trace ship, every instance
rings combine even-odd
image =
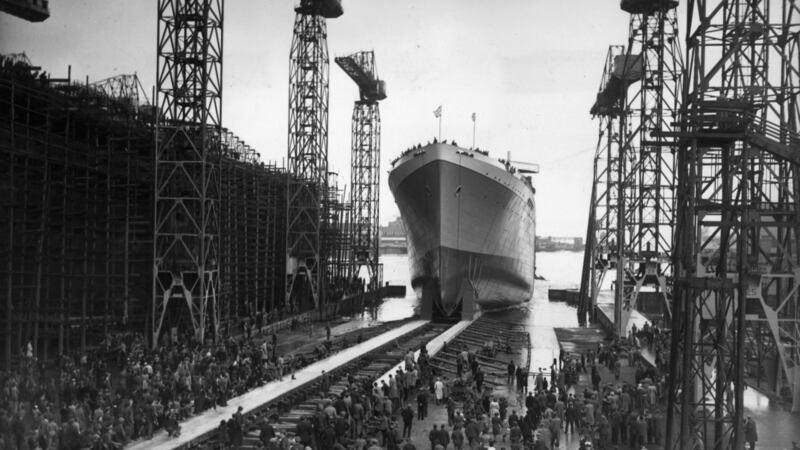
[[[460,320],[472,318],[484,311],[517,305],[528,301],[533,295],[535,272],[535,189],[530,175],[537,170],[517,169],[509,159],[494,159],[485,151],[463,148],[453,144],[435,142],[408,149],[392,162],[388,183],[399,210],[406,234],[412,286],[421,302],[421,315],[428,319]]]

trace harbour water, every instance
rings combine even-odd
[[[546,279],[542,281],[537,279],[533,298],[529,303],[503,311],[492,312],[491,316],[511,322],[524,324],[531,333],[532,340],[536,343],[533,350],[531,367],[535,369],[539,367],[549,368],[553,358],[558,356],[558,342],[553,331],[553,327],[578,327],[576,309],[563,303],[552,303],[547,300],[548,286],[568,287],[577,285],[580,275],[583,252],[542,252],[537,255],[538,274]],[[384,281],[393,284],[403,284],[407,286],[407,294],[406,298],[388,299],[379,307],[376,315],[378,320],[397,320],[412,316],[419,303],[410,285],[407,255],[386,255],[381,257],[384,268]]]
[[[546,280],[537,280],[533,298],[528,303],[512,309],[490,313],[495,317],[514,323],[523,323],[531,334],[533,345],[531,371],[541,367],[547,369],[558,354],[560,348],[553,328],[578,326],[576,309],[561,302],[549,302],[547,297],[548,287],[578,287],[580,280],[583,252],[541,252],[537,254],[537,273]],[[790,449],[792,441],[800,442],[800,415],[788,413],[786,405],[782,405],[752,388],[744,388],[745,416],[750,416],[757,422],[759,438],[757,449]],[[384,266],[384,282],[408,286],[406,298],[388,299],[376,311],[376,320],[395,320],[411,317],[418,306],[418,301],[410,285],[407,255],[385,255],[380,258]]]

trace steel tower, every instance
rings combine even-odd
[[[352,122],[351,181],[351,192],[350,277],[357,277],[361,268],[366,265],[371,285],[379,281],[379,192],[380,170],[380,124],[379,101],[386,98],[385,83],[377,77],[374,51],[365,51],[342,57],[336,57],[335,61],[359,87],[360,99],[354,103]]]
[[[202,342],[210,326],[216,338],[219,325],[219,223],[218,212],[220,196],[219,167],[221,149],[222,47],[223,0],[160,0],[158,6],[157,77],[156,103],[159,113],[156,134],[154,254],[152,320],[152,344],[156,345],[164,327],[190,327],[197,339]]]
[[[627,178],[630,164],[626,159],[624,149],[627,133],[627,113],[625,109],[628,86],[639,79],[640,73],[628,58],[623,46],[610,46],[608,52],[598,94],[590,113],[599,119],[598,143],[595,156],[592,195],[590,208],[578,310],[579,323],[586,324],[587,314],[594,318],[594,308],[607,271],[619,272],[624,235],[620,232],[624,227],[624,201],[627,196],[623,182]]]
[[[671,261],[675,207],[674,139],[651,135],[655,131],[672,131],[677,115],[678,83],[682,61],[679,47],[676,9],[678,2],[671,0],[623,0],[620,7],[630,14],[629,40],[626,57],[641,73],[639,82],[631,86],[627,99],[628,126],[624,144],[624,153],[630,156],[631,165],[624,183],[627,190],[625,201],[623,264],[618,279],[622,279],[622,289],[615,294],[615,320],[617,335],[626,335],[630,316],[640,297],[647,295],[658,299],[666,319],[670,316],[672,269]]]
[[[323,205],[327,194],[328,108],[328,94],[329,60],[327,48],[326,19],[338,17],[343,13],[339,0],[304,0],[295,8],[296,16],[290,55],[289,114],[287,172],[288,179],[287,194],[286,274],[285,307],[290,311],[319,306],[325,282],[324,263],[322,255],[321,232],[322,222],[326,217]],[[302,286],[295,286],[298,277],[304,278],[308,290],[300,290]],[[306,303],[309,296],[313,304]]]
[[[673,448],[743,448],[743,384],[758,383],[766,377],[758,369],[766,366],[775,370],[766,387],[798,397],[798,278],[800,274],[800,244],[798,237],[800,138],[796,133],[798,124],[798,6],[792,1],[689,0],[687,6],[687,65],[683,78],[680,132],[664,134],[680,138],[677,167],[678,194],[674,265],[675,279],[671,353],[667,445]]]

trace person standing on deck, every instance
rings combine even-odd
[[[507,382],[510,386],[514,386],[514,379],[516,372],[516,368],[513,360],[510,360],[507,367]]]

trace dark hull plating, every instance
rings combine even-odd
[[[530,300],[533,288],[535,257],[534,251],[535,219],[534,191],[531,186],[485,156],[449,145],[435,144],[427,147],[416,156],[403,161],[389,174],[389,184],[399,208],[406,229],[411,270],[412,284],[422,300],[432,302],[434,312],[447,317],[458,312],[464,297],[469,294],[482,309],[510,306]]]

